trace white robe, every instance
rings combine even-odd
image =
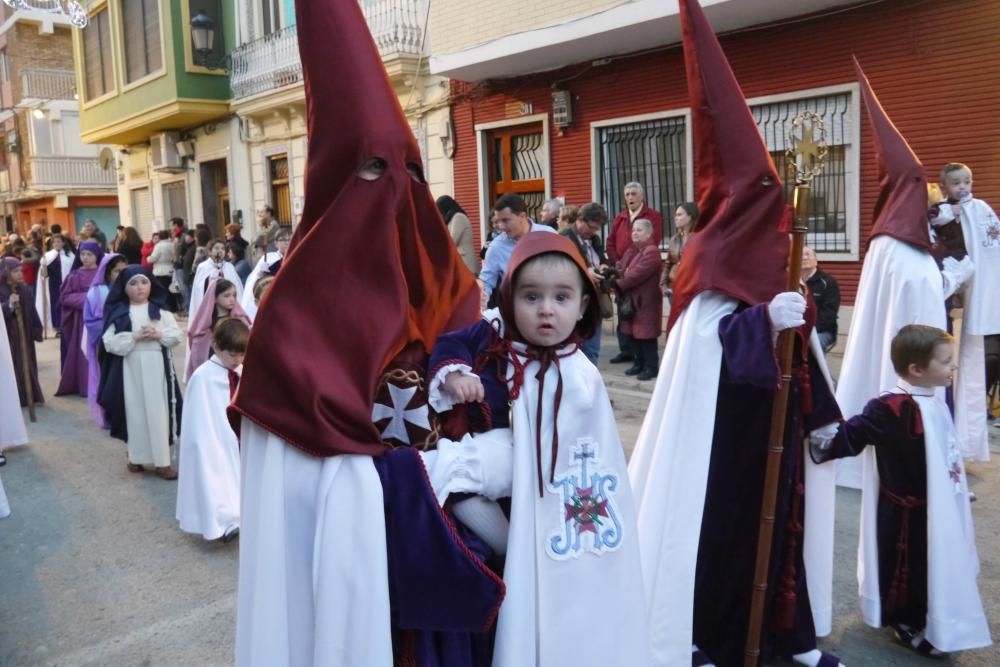
[[[922,324],[946,329],[946,318],[941,273],[929,253],[887,235],[879,235],[872,240],[865,257],[835,397],[844,416],[860,414],[868,401],[895,387],[898,379],[890,358],[891,340],[902,327],[909,324]],[[874,465],[873,453],[866,450],[860,457],[838,460],[837,485],[861,489],[863,469]]]
[[[230,402],[229,371],[212,358],[200,366],[189,378],[185,396],[186,403],[181,422],[178,487],[176,509],[176,517],[183,531],[203,535],[206,540],[219,539],[231,527],[239,528],[240,520],[240,453],[238,440],[226,417],[226,410]]]
[[[0,317],[0,448],[26,444],[28,439],[22,411],[19,401],[19,397],[5,320]],[[1,478],[0,480],[0,519],[10,515],[10,509]]]
[[[391,667],[393,663],[384,508],[381,482],[370,456],[346,455],[318,458],[304,453],[244,418],[241,430],[243,481],[235,664],[239,667]]]
[[[16,375],[21,370],[14,368],[5,318],[0,317],[0,448],[20,445],[28,443],[28,438],[19,397]]]
[[[160,321],[150,321],[147,304],[129,306],[132,331],[118,333],[114,325],[109,326],[103,335],[103,342],[108,352],[124,357],[123,376],[126,422],[128,433],[128,459],[130,463],[166,467],[171,465],[170,448],[172,434],[170,432],[170,398],[167,381],[173,382],[173,378],[166,378],[161,348],[169,349],[180,343],[182,334],[172,313],[162,309]],[[149,323],[160,329],[162,339],[136,341],[133,333]]]
[[[695,297],[680,316],[669,335],[657,381],[628,468],[638,508],[638,535],[645,584],[654,666],[669,667],[691,664],[695,573],[713,438],[723,351],[719,333],[719,321],[736,309],[738,301],[714,292],[703,292]],[[832,622],[833,511],[835,498],[834,466],[815,464],[805,455],[806,500],[804,554],[809,595],[817,636],[830,634]],[[809,346],[829,383],[829,375],[814,332]]]
[[[991,645],[991,640],[976,581],[979,569],[966,477],[950,412],[941,397],[929,389],[913,387],[899,381],[904,388],[894,387],[892,393],[911,393],[919,409],[923,425],[927,483],[928,611],[925,638],[938,649],[947,652],[971,649]],[[865,622],[872,627],[881,627],[881,614],[877,528],[879,477],[877,469],[865,476],[862,499],[862,530],[860,535],[858,580],[861,611]],[[949,449],[957,452],[953,459],[961,471],[957,484],[949,475]]]
[[[188,312],[192,317],[197,312],[201,302],[204,297],[207,280],[212,274],[221,272],[222,276],[234,284],[237,291],[237,299],[242,301],[243,293],[243,284],[231,262],[224,261],[221,268],[213,264],[211,259],[207,259],[197,266],[192,286]]]
[[[253,292],[256,284],[265,268],[283,257],[281,254],[275,251],[266,253],[257,263],[252,271],[249,275],[243,289],[243,295],[241,301],[241,305],[252,322],[256,315],[257,307]]]
[[[617,664],[642,667],[650,663],[635,508],[614,417],[602,378],[580,350],[560,361],[563,389],[558,421],[559,448],[554,483],[549,482],[554,417],[552,409],[558,378],[554,365],[545,374],[543,424],[535,423],[539,386],[536,376],[539,362],[531,362],[525,369],[520,396],[512,403],[512,428],[514,435],[514,460],[509,541],[504,574],[507,593],[499,613],[493,667],[545,667],[562,663],[587,667],[607,664],[609,658]],[[569,516],[569,509],[586,498],[588,489],[593,499],[599,496],[608,504],[594,532],[589,532]],[[541,427],[542,437],[541,466],[545,482],[545,497],[538,497],[535,433]]]
[[[54,330],[51,315],[53,307],[48,288],[48,277],[43,277],[39,268],[36,289],[35,307],[43,326],[44,331]],[[42,258],[41,264],[47,267],[59,257],[62,280],[66,279],[71,270],[75,256],[72,252],[68,255],[54,250],[48,250]]]

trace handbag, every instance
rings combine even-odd
[[[598,300],[601,316],[604,319],[612,319],[614,312],[613,304],[609,293],[604,291],[599,291],[598,296]]]
[[[631,295],[626,293],[622,295],[618,302],[618,311],[619,319],[623,321],[628,321],[633,319],[636,314],[636,307]]]

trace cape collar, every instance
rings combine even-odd
[[[909,394],[913,396],[933,397],[935,394],[935,389],[932,387],[922,387],[913,385],[901,378],[899,378],[897,384],[897,388],[903,393]]]

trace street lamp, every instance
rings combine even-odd
[[[190,21],[192,43],[194,52],[199,58],[201,64],[207,66],[208,57],[213,51],[215,35],[215,22],[201,9]]]

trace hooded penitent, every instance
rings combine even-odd
[[[872,240],[880,235],[887,235],[924,250],[931,251],[927,220],[927,181],[922,164],[886,113],[856,58],[854,64],[860,86],[861,95],[867,110],[878,161],[880,180],[880,190],[873,216],[875,220],[871,235]]]
[[[768,301],[783,289],[789,248],[787,235],[789,219],[779,176],[722,49],[703,12],[696,2],[681,0],[680,9],[689,98],[691,108],[696,172],[695,182],[699,215],[698,224],[685,249],[685,261],[681,263],[674,289],[668,330],[696,294],[709,290],[727,295],[751,305]]]
[[[261,302],[248,347],[242,379],[231,409],[315,457],[349,453],[377,455],[387,450],[371,417],[381,372],[406,348],[428,350],[441,332],[469,324],[478,317],[478,292],[474,279],[461,262],[423,177],[420,151],[392,89],[358,3],[353,1],[297,2],[297,26],[306,93],[310,149],[306,177],[306,198],[302,215],[277,278]],[[331,268],[340,277],[330,282]]]

